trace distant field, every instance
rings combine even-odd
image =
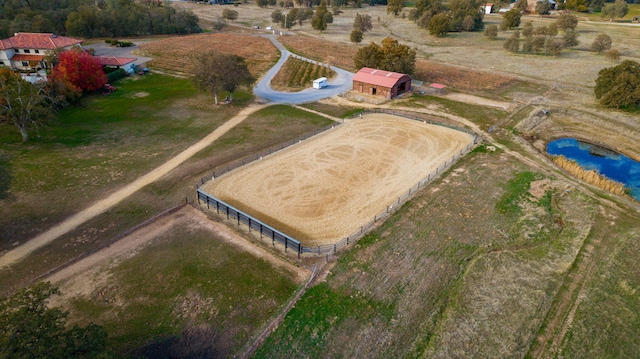
[[[140,45],[141,54],[154,58],[149,65],[157,68],[182,72],[189,72],[193,56],[211,50],[229,54],[235,54],[244,58],[251,73],[256,76],[267,70],[277,61],[279,53],[268,39],[249,35],[219,33],[221,34],[203,34],[169,38]]]

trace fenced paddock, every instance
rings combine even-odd
[[[422,119],[415,121],[387,114],[377,113],[358,116],[335,129],[256,161],[206,183],[198,189],[198,198],[200,202],[259,233],[263,237],[299,254],[306,253],[322,254],[335,251],[357,239],[373,227],[377,221],[385,218],[415,193],[472,148],[479,139],[475,135],[446,127],[429,124]]]

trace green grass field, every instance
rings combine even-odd
[[[155,357],[169,357],[169,351],[176,355],[195,352],[208,349],[218,357],[236,356],[256,330],[264,324],[294,292],[297,286],[291,275],[252,255],[223,241],[205,229],[194,229],[189,223],[181,223],[154,240],[154,244],[146,248],[135,256],[124,261],[104,275],[109,279],[86,296],[77,298],[72,301],[71,313],[73,321],[83,323],[91,321],[103,325],[109,334],[110,346],[118,352],[136,352]],[[176,348],[180,340],[198,340],[191,336],[185,328],[206,328],[199,335],[210,339],[209,345],[202,348]]]

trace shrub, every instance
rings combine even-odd
[[[127,74],[126,74],[125,70],[121,69],[117,69],[117,70],[111,72],[107,74],[108,82],[111,83],[115,82],[115,81],[120,79],[126,77]]]
[[[607,58],[616,61],[620,59],[620,54],[618,50],[616,49],[610,49],[606,54]]]
[[[604,51],[609,50],[611,49],[612,41],[610,37],[608,35],[604,34],[599,34],[594,40],[591,45],[590,49],[594,52],[600,53]]]
[[[496,25],[488,25],[487,27],[486,25],[484,32],[484,36],[489,38],[492,39],[496,39],[498,34],[498,26]]]

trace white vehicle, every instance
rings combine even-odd
[[[320,89],[324,88],[328,86],[327,79],[326,77],[322,77],[313,81],[313,88],[316,89]]]
[[[270,31],[274,29],[270,26],[266,27],[265,29]]]

